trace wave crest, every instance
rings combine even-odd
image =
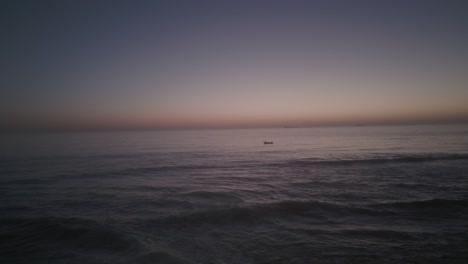
[[[184,214],[173,216],[163,219],[164,222],[171,224],[177,224],[188,225],[201,223],[220,224],[245,223],[253,223],[268,220],[298,216],[306,216],[310,219],[322,221],[328,221],[329,218],[349,215],[349,213],[374,214],[379,214],[379,211],[362,208],[345,206],[315,201],[282,201],[274,203],[260,204],[243,207],[233,207],[203,211],[188,214]]]
[[[399,163],[428,162],[436,161],[440,161],[461,160],[468,159],[468,154],[401,154],[397,155],[390,155],[382,157],[378,156],[369,158],[347,159],[319,159],[315,158],[294,160],[290,161],[293,165],[299,166],[322,165],[371,165],[376,164]]]
[[[431,199],[429,200],[416,201],[404,202],[399,202],[379,204],[380,207],[404,209],[418,209],[422,208],[439,209],[466,208],[468,208],[468,200],[461,200],[439,199]]]

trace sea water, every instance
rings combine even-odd
[[[0,139],[0,263],[268,263],[468,263],[468,125],[444,125],[440,126],[405,126],[198,130],[2,135]],[[275,143],[265,145],[264,140]]]

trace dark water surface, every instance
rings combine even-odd
[[[0,263],[306,263],[468,263],[468,126],[423,126],[223,130],[171,131],[28,135],[4,135],[0,137]],[[264,145],[263,140],[274,141],[274,145]]]

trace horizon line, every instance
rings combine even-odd
[[[285,125],[244,125],[222,126],[197,126],[177,127],[137,126],[130,127],[120,126],[103,126],[99,127],[85,126],[55,126],[33,127],[24,127],[0,128],[0,134],[9,134],[18,133],[22,134],[45,133],[82,133],[105,132],[116,132],[161,131],[199,130],[213,130],[258,129],[289,129],[312,128],[341,127],[373,127],[396,126],[420,126],[443,125],[468,125],[468,120],[440,120],[436,121],[415,121],[375,122],[360,122],[328,124],[301,124],[295,125],[291,124]]]

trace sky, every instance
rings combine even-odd
[[[5,0],[0,2],[0,129],[80,128],[170,128],[249,127],[452,122],[468,122],[468,4],[464,1],[405,0],[379,1],[318,0],[314,1],[284,0],[215,1],[171,0],[164,1],[74,0],[39,1]]]

